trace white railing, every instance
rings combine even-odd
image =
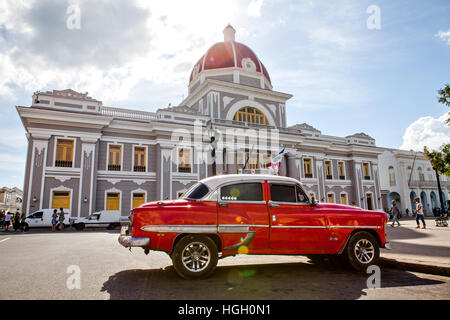
[[[158,119],[157,113],[134,110],[124,109],[109,107],[102,106],[100,110],[101,114],[107,116],[111,116],[115,118],[123,119],[127,119],[147,121],[153,121]]]

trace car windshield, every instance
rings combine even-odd
[[[93,214],[89,216],[88,219],[91,220],[98,220],[99,218],[99,214]]]
[[[198,200],[201,199],[209,193],[209,188],[204,184],[199,182],[192,186],[189,190],[185,192],[181,198],[186,199]]]

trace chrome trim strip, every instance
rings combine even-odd
[[[272,228],[294,228],[307,229],[305,228],[312,229],[327,229],[327,227],[325,226],[282,226],[276,225],[278,226],[272,226]]]
[[[302,207],[311,205],[310,204],[310,202],[289,202],[273,201],[271,200],[267,202],[270,204],[268,205],[272,204],[276,204],[289,205]]]
[[[237,225],[239,226],[219,226],[218,229],[218,233],[245,233],[249,232],[249,227],[247,226],[241,226]]]
[[[228,224],[222,224],[217,226],[215,225],[151,225],[142,227],[141,230],[149,232],[174,233],[245,233],[249,232],[249,227],[264,227],[268,228],[270,225],[260,225]]]
[[[275,225],[277,226],[272,226],[272,228],[306,228],[325,229],[346,228],[354,229],[363,228],[379,229],[382,227],[378,226],[291,226]]]
[[[217,233],[217,225],[151,225],[149,226],[145,226],[141,228],[141,230],[150,232],[173,233]]]
[[[141,230],[150,232],[173,233],[244,233],[248,232],[250,227],[265,228],[271,227],[268,225],[246,225],[242,224],[238,225],[228,224],[222,224],[220,225],[153,225],[145,226],[141,228]],[[307,229],[334,229],[338,228],[357,229],[365,228],[374,229],[380,229],[380,226],[293,226],[277,225],[273,225],[272,228],[284,228]]]
[[[241,226],[250,227],[269,227],[269,225],[261,225],[245,224],[220,224],[217,226],[222,227],[243,227]]]
[[[370,229],[376,228],[374,229],[379,229],[382,227],[378,226],[336,226],[332,225],[334,226],[327,226],[327,228],[356,228],[372,228]]]

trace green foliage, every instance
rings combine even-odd
[[[446,84],[444,88],[439,90],[438,89],[439,97],[438,102],[441,103],[445,104],[446,106],[450,107],[450,85],[448,84]]]
[[[424,146],[424,152],[426,156],[430,161],[434,169],[435,168],[436,169],[438,173],[450,177],[450,144],[446,144],[446,145],[441,146],[440,151],[429,151],[426,146],[425,148]]]
[[[444,88],[439,90],[438,91],[439,96],[438,98],[438,102],[443,104],[447,106],[448,107],[450,107],[450,85],[448,84],[446,84]],[[446,121],[447,124],[450,124],[450,111],[448,114],[449,116],[447,120]]]

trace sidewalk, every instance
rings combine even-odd
[[[450,276],[450,227],[437,227],[434,218],[427,218],[426,223],[427,229],[416,229],[416,224],[415,220],[409,219],[400,219],[401,227],[391,227],[391,220],[386,226],[387,239],[391,242],[393,249],[391,250],[381,249],[381,256],[383,264],[395,267],[416,271]]]

